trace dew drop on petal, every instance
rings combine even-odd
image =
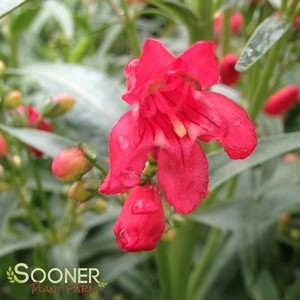
[[[126,150],[128,147],[130,143],[129,139],[127,137],[121,136],[117,138],[117,143],[118,147],[122,150]]]
[[[128,244],[130,242],[131,238],[127,230],[126,229],[122,229],[118,234],[117,237],[118,241],[124,246]]]
[[[239,126],[241,122],[240,119],[237,119],[233,121],[233,125],[235,126]]]
[[[133,205],[133,206],[131,210],[132,213],[135,214],[149,214],[154,212],[157,211],[157,207],[153,201],[149,199],[142,199],[138,201]]]
[[[122,171],[120,175],[120,179],[123,184],[128,187],[131,187],[139,183],[140,179],[140,173],[136,170],[133,168],[127,168]]]

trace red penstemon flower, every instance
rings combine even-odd
[[[29,126],[37,129],[43,131],[52,132],[52,128],[51,124],[47,121],[43,119],[40,119],[40,114],[31,106],[17,106],[17,111],[21,114],[26,116],[28,120],[28,124]],[[30,151],[36,155],[38,157],[44,156],[43,155],[43,153],[35,148],[29,146]]]
[[[155,185],[146,185],[144,186],[137,186],[131,191],[125,202],[120,215],[114,227],[114,232],[116,236],[116,240],[119,247],[123,250],[132,252],[146,250],[146,251],[153,250],[163,234],[165,228],[164,213],[162,204],[162,200],[159,194],[159,188]]]
[[[286,112],[290,109],[297,103],[299,95],[300,87],[297,85],[289,85],[279,90],[271,95],[267,100],[267,101],[264,106],[263,110],[266,114],[273,115],[279,115]]]
[[[150,39],[145,42],[141,58],[129,62],[125,68],[125,74],[127,78],[127,92],[121,97],[134,108],[124,114],[112,130],[109,141],[110,155],[110,172],[99,188],[100,193],[114,194],[124,192],[138,184],[149,152],[156,159],[158,169],[156,174],[158,183],[163,192],[167,202],[173,206],[176,211],[186,214],[194,210],[206,195],[208,187],[208,165],[206,156],[196,138],[206,142],[214,139],[222,145],[230,158],[235,159],[242,159],[251,154],[256,145],[257,141],[253,123],[248,117],[245,111],[231,100],[220,94],[212,92],[208,92],[204,90],[219,82],[218,67],[218,61],[213,51],[215,46],[214,42],[197,42],[176,58],[158,41]]]

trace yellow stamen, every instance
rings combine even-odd
[[[187,133],[185,128],[183,124],[178,118],[175,114],[169,111],[168,114],[168,116],[174,128],[175,133],[181,138],[185,136]]]

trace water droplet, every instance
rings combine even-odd
[[[157,207],[153,201],[149,199],[143,199],[138,201],[137,201],[132,208],[131,211],[134,214],[149,214],[153,212],[157,211]]]
[[[129,139],[127,137],[121,136],[117,138],[117,142],[118,146],[121,150],[126,150],[128,147],[130,143]]]
[[[236,119],[235,121],[234,119],[233,125],[235,126],[239,126],[241,122],[240,119]]]
[[[128,244],[129,243],[131,239],[129,234],[127,230],[126,229],[122,229],[119,233],[117,239],[118,237],[119,242],[124,246]]]
[[[133,168],[127,168],[122,171],[120,175],[120,179],[123,184],[128,187],[131,187],[139,183],[140,179],[140,172],[139,172]]]

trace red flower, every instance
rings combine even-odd
[[[40,120],[40,115],[33,107],[29,106],[18,106],[17,109],[18,112],[23,115],[25,114],[28,119],[28,124],[29,126],[37,129],[40,130],[48,132],[52,132],[52,127],[50,123],[43,119]],[[42,152],[30,146],[29,147],[30,151],[36,155],[38,157],[44,156]],[[25,107],[27,111],[26,113],[25,111]]]
[[[236,12],[231,15],[229,22],[230,29],[232,34],[234,35],[238,35],[240,32],[242,28],[244,19],[243,15],[239,12]],[[223,14],[219,14],[215,20],[214,25],[214,31],[216,36],[218,36],[220,33],[222,26],[223,18]]]
[[[234,54],[229,53],[224,56],[220,62],[219,70],[220,72],[220,78],[221,76],[220,82],[224,84],[229,86],[233,85],[237,83],[240,77],[240,73],[239,72],[235,70],[235,64],[236,64],[238,60],[238,56]]]
[[[116,236],[116,240],[119,247],[123,250],[132,252],[145,250],[146,251],[153,250],[163,234],[165,226],[162,202],[157,186],[153,185],[147,185],[143,186],[137,186],[132,190],[126,200],[119,217],[114,227],[114,232]]]
[[[2,156],[4,156],[8,154],[9,152],[9,150],[6,142],[2,134],[0,132],[0,158],[1,160]]]
[[[213,139],[222,144],[229,157],[235,159],[242,159],[248,156],[254,149],[257,142],[253,123],[248,117],[245,111],[231,100],[220,94],[212,92],[204,92],[205,89],[219,82],[218,67],[218,61],[213,51],[215,46],[213,42],[198,42],[176,58],[158,41],[150,39],[146,41],[141,58],[129,62],[125,68],[125,74],[127,78],[127,92],[121,97],[134,108],[124,114],[112,130],[109,141],[110,155],[110,171],[99,189],[99,193],[121,193],[138,184],[147,159],[148,152],[157,160],[157,179],[168,203],[174,206],[175,210],[187,214],[194,210],[206,195],[208,184],[208,165],[206,157],[197,139],[207,142]]]
[[[299,88],[300,89],[298,85],[289,85],[279,90],[270,96],[264,106],[263,110],[266,114],[273,115],[278,115],[283,113],[287,111],[295,105],[298,99],[299,92]]]

